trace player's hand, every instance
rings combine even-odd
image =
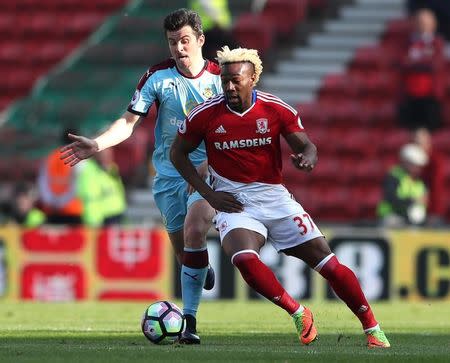
[[[297,169],[302,170],[309,172],[314,168],[314,163],[307,157],[303,154],[301,153],[297,153],[299,154],[291,154],[290,157],[293,164]]]
[[[205,180],[207,179],[209,173],[208,168],[208,164],[206,160],[205,162],[201,163],[197,168],[197,172],[202,179]],[[188,183],[187,190],[188,194],[190,195],[195,192],[195,189],[189,184]]]
[[[81,161],[81,160],[86,159],[98,152],[98,145],[96,141],[85,137],[72,134],[68,134],[68,137],[75,142],[69,144],[64,146],[60,149],[61,155],[61,160],[64,160],[64,164],[68,164],[72,167]]]
[[[237,200],[233,194],[226,192],[213,192],[205,197],[205,198],[212,207],[218,211],[230,213],[239,213],[243,211],[243,204]]]

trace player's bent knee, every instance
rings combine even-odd
[[[335,256],[334,253],[331,253],[324,258],[315,266],[314,265],[314,270],[320,273],[321,271],[324,267],[326,265],[329,270],[334,270],[339,263],[339,262]]]
[[[205,240],[197,239],[186,239],[184,246],[185,248],[198,249],[205,247],[207,247],[206,241]]]
[[[199,228],[198,226],[191,226],[185,228],[185,239],[184,243],[185,247],[194,248],[198,248],[202,247],[206,245],[206,236],[207,230]]]
[[[326,257],[315,266],[314,269],[316,271],[326,279],[328,280],[333,279],[336,275],[337,272],[342,269],[342,268],[347,269],[345,266],[340,263],[336,256],[332,253]]]
[[[242,250],[235,253],[231,256],[231,263],[237,267],[243,263],[244,261],[248,261],[254,259],[259,259],[259,255],[256,251],[248,249],[246,250]]]
[[[187,212],[186,219],[186,223],[199,224],[205,224],[210,225],[215,213],[214,209],[210,206],[208,202],[204,200],[197,200],[189,207]]]

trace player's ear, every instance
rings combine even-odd
[[[256,86],[256,73],[253,73],[251,77],[252,83],[252,87]]]
[[[201,48],[204,45],[205,41],[205,36],[206,35],[202,34],[198,37],[197,42],[198,40],[198,44]]]

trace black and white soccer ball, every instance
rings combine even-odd
[[[144,312],[141,322],[141,326],[143,333],[147,339],[156,344],[170,344],[178,340],[181,334],[186,327],[185,318],[180,308],[174,303],[167,301],[159,301],[150,305]]]

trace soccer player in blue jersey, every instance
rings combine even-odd
[[[219,66],[203,58],[202,50],[205,40],[202,29],[201,19],[196,12],[185,9],[179,9],[168,15],[164,21],[164,28],[169,47],[171,58],[150,68],[141,78],[126,112],[103,133],[94,139],[82,136],[69,134],[73,142],[60,149],[65,163],[73,166],[83,159],[89,158],[97,152],[121,143],[131,135],[141,116],[145,116],[153,103],[157,105],[157,117],[155,129],[155,150],[153,154],[153,162],[156,172],[153,187],[154,198],[163,218],[165,225],[178,260],[182,266],[181,271],[182,298],[187,327],[180,340],[181,343],[192,344],[201,343],[196,331],[196,314],[201,296],[202,288],[211,289],[214,284],[214,271],[210,268],[206,243],[206,235],[210,227],[214,212],[210,205],[196,192],[192,190],[171,163],[169,153],[178,128],[192,108],[209,98],[222,92]],[[203,144],[189,156],[203,178],[207,179],[207,165],[205,148]]]

